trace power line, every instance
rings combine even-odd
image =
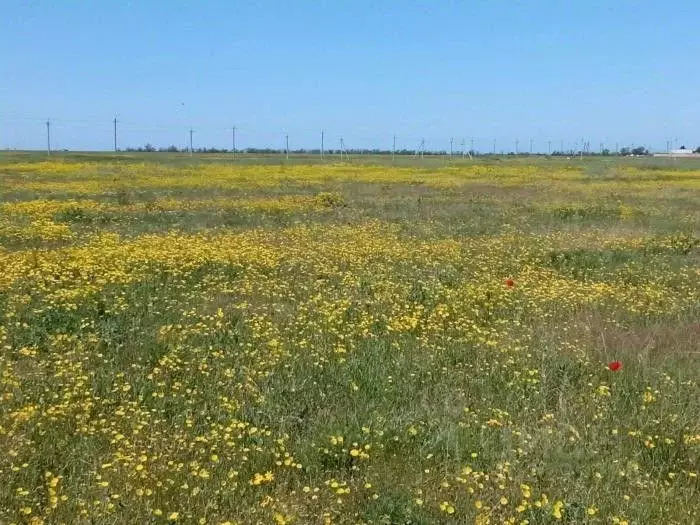
[[[48,155],[56,155],[55,134],[57,130],[64,140],[72,140],[68,131],[79,137],[93,138],[85,135],[83,129],[105,130],[107,118],[103,115],[99,121],[88,118],[79,119],[61,118],[40,119],[29,116],[0,112],[3,127],[16,128],[18,132],[25,129],[29,131],[35,141],[32,146],[42,148],[39,136],[39,126],[45,126],[46,132],[45,149]],[[117,153],[142,135],[144,139],[168,140],[181,136],[183,125],[150,125],[144,121],[138,122],[122,119],[116,111],[111,120],[112,142],[112,150]],[[539,153],[585,156],[595,153],[595,140],[583,137],[579,140],[560,140],[560,150],[556,150],[556,140],[541,141]],[[230,127],[214,125],[197,129],[201,140],[207,143],[212,139],[218,144],[221,138],[225,145],[227,135],[234,159],[237,154],[236,136],[237,126]],[[467,153],[475,153],[475,144],[479,139],[484,142],[489,140],[471,138],[467,143],[465,137],[461,138],[452,136],[449,140],[449,155],[451,160],[460,153],[464,158]],[[614,151],[619,154],[621,146],[625,152],[628,148],[627,143],[615,143],[608,138],[607,142],[599,142],[599,152],[608,154]],[[659,143],[659,150],[669,152],[680,144],[679,139],[669,135]],[[530,137],[522,151],[519,139],[514,139],[515,152],[519,155],[529,151],[533,155],[537,154],[534,148],[534,138]],[[422,137],[419,141],[420,147],[414,149],[415,155],[424,159],[427,147],[426,141],[431,139]],[[372,136],[368,147],[351,150],[361,152],[377,150],[389,153],[388,148],[372,148],[372,144],[377,144],[377,136]],[[192,126],[187,129],[190,153],[194,153],[193,138],[194,130]],[[391,152],[393,162],[396,158],[397,136],[394,132],[392,137]],[[321,159],[325,161],[325,130],[321,130]],[[291,152],[287,134],[285,137],[285,154],[289,159]],[[499,139],[494,138],[491,150],[494,155],[499,151],[497,144]],[[349,156],[344,141],[341,150],[341,160]],[[432,148],[426,152],[431,155],[437,152],[448,153],[440,148]],[[506,153],[508,148],[500,147],[500,154]],[[361,143],[365,140],[361,137],[355,137]],[[100,140],[96,132],[94,140]],[[183,144],[179,139],[175,144]],[[187,148],[185,140],[183,150]],[[416,141],[409,138],[409,143]],[[147,135],[152,132],[154,137]],[[370,139],[370,135],[364,137]]]

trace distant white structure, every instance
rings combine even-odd
[[[675,149],[670,151],[670,155],[677,156],[687,156],[698,155],[692,152],[694,151],[690,149]]]
[[[692,149],[683,148],[679,149],[675,149],[671,150],[667,153],[654,154],[655,157],[681,157],[696,158],[700,158],[700,154],[694,153]]]

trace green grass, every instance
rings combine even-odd
[[[390,157],[352,158],[349,165],[322,164],[310,157],[229,158],[223,155],[57,153],[48,166],[43,155],[2,152],[0,162],[0,228],[0,479],[0,523],[286,523],[644,523],[682,524],[698,522],[700,443],[700,237],[700,165],[663,159],[427,158],[397,158],[394,172]],[[617,359],[624,365],[615,373],[606,366]]]

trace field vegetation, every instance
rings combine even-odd
[[[261,162],[218,157],[73,155],[46,157],[7,153],[0,166],[0,523],[386,524],[495,523],[689,524],[700,522],[700,166],[611,159],[412,160],[313,163],[268,157]]]

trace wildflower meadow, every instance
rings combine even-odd
[[[700,524],[700,167],[618,159],[412,160],[396,164],[357,158],[341,163],[230,160],[224,156],[70,155],[47,157],[6,153],[0,165],[0,524],[471,524]]]

